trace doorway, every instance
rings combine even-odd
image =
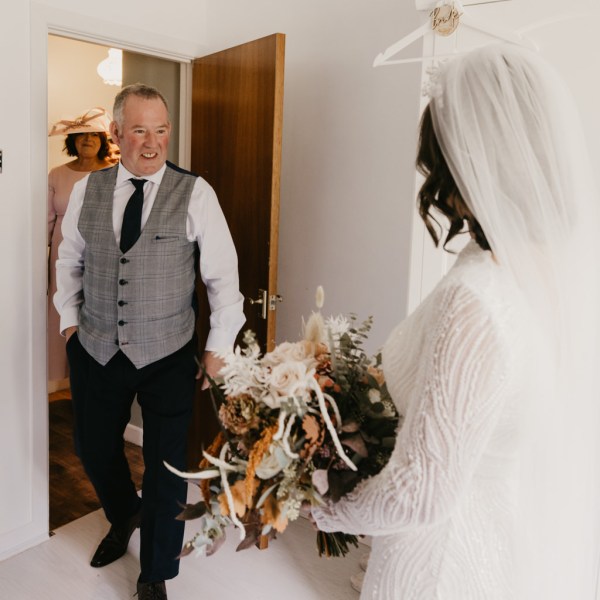
[[[194,137],[195,141],[201,140],[204,146],[195,144],[190,157],[197,156],[192,169],[206,179],[216,190],[238,251],[239,264],[241,292],[248,297],[258,297],[259,314],[247,313],[248,325],[262,337],[264,348],[271,348],[275,338],[275,312],[281,297],[277,292],[277,266],[279,199],[283,94],[284,34],[274,34],[194,61],[194,79],[203,82],[190,90],[191,70],[186,72],[185,65],[177,61],[153,58],[132,52],[123,52],[123,85],[142,80],[165,91],[164,63],[170,63],[173,73],[179,72],[182,81],[173,84],[175,99],[166,98],[172,107],[182,106],[180,119],[171,118],[179,131],[179,162],[176,155],[168,157],[185,168],[191,143],[190,132],[196,127],[200,129]],[[189,440],[193,452],[200,452],[205,441],[207,420],[200,410],[193,420]],[[141,447],[141,413],[134,402],[134,411],[126,432],[138,436]],[[220,149],[221,160],[211,162],[216,147]],[[84,68],[93,73],[96,66],[95,59]],[[192,453],[188,457],[191,463],[197,462]],[[232,173],[237,184],[231,186]],[[65,68],[62,61],[57,68]],[[82,42],[97,47],[96,43]],[[49,80],[52,75],[49,65]],[[177,147],[172,143],[171,151]]]
[[[110,115],[115,95],[126,85],[140,81],[159,87],[166,98],[169,105],[173,128],[168,157],[170,161],[177,163],[179,158],[180,104],[180,63],[173,61],[52,34],[48,36],[48,131],[56,121],[64,119],[71,120],[95,107],[104,108]],[[48,195],[48,242],[49,246],[48,277],[48,323],[47,332],[49,427],[49,512],[50,530],[55,529],[101,507],[73,450],[72,433],[72,412],[64,340],[59,333],[58,316],[51,302],[55,287],[53,264],[60,239],[60,222],[68,201],[68,191],[63,190],[61,199],[53,192]],[[125,438],[126,450],[135,484],[140,488],[143,469],[141,453],[141,411],[135,402]],[[74,158],[64,152],[65,135],[48,137],[48,171],[60,167]],[[119,73],[105,80],[98,73],[98,64],[114,57]]]

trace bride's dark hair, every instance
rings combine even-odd
[[[419,142],[416,164],[418,171],[426,178],[418,193],[419,213],[436,246],[439,244],[443,230],[442,224],[429,212],[432,205],[449,219],[450,226],[443,244],[444,250],[451,239],[463,230],[464,221],[466,220],[471,231],[480,247],[487,251],[491,249],[480,225],[466,205],[459,191],[438,143],[433,126],[429,104],[425,109],[421,120]],[[438,233],[433,223],[437,225]]]

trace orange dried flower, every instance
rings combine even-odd
[[[300,452],[300,456],[306,461],[308,461],[324,441],[325,429],[319,421],[314,415],[306,414],[302,421],[302,427],[306,435],[306,442]]]
[[[206,453],[212,456],[218,456],[222,447],[226,441],[222,431],[219,431],[206,451]],[[210,502],[210,480],[204,479],[198,484],[205,504],[208,506]],[[205,469],[211,467],[211,465],[204,456],[199,463],[199,469]]]
[[[277,531],[281,533],[285,530],[288,524],[288,520],[287,516],[283,516],[276,498],[272,495],[270,495],[263,505],[263,509],[261,517],[261,522],[266,525],[270,525]]]
[[[265,429],[260,439],[255,443],[250,452],[246,472],[245,484],[247,497],[252,497],[255,478],[256,469],[261,462],[264,456],[269,449],[273,438],[278,429],[278,425],[275,424],[270,427]]]
[[[235,512],[240,517],[244,516],[247,508],[250,508],[258,483],[256,480],[252,483],[250,496],[248,494],[245,480],[241,479],[234,483],[234,485],[230,486]],[[229,516],[229,507],[226,495],[223,491],[218,497],[220,508],[220,513],[225,516]]]
[[[306,434],[306,439],[311,445],[317,442],[321,434],[321,428],[319,427],[319,423],[315,416],[306,413],[302,421],[302,427]]]

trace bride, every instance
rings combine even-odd
[[[472,238],[446,276],[416,310],[391,333],[384,349],[384,368],[390,391],[404,419],[390,462],[379,475],[364,482],[340,502],[312,509],[319,530],[373,535],[372,549],[361,598],[387,600],[595,600],[600,532],[600,401],[594,377],[600,366],[596,345],[600,305],[595,230],[598,225],[598,204],[573,103],[555,72],[534,52],[499,43],[445,62],[430,82],[430,102],[422,118],[417,164],[425,179],[419,194],[419,211],[436,244],[441,240],[433,208],[446,217],[450,225],[444,245],[466,226]]]

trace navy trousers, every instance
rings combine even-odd
[[[173,354],[138,370],[120,350],[104,367],[86,352],[75,333],[67,342],[74,421],[75,449],[96,492],[109,522],[115,525],[123,524],[141,509],[140,542],[141,582],[161,581],[175,577],[179,569],[178,557],[183,543],[184,523],[175,519],[186,499],[187,483],[164,468],[163,460],[180,470],[186,468],[186,442],[195,392],[197,366],[195,360],[195,345],[192,341]],[[131,406],[136,395],[142,410],[144,470],[141,501],[136,492],[124,450],[123,434],[130,418]]]

